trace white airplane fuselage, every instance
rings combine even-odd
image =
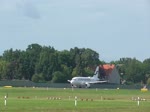
[[[93,81],[95,81],[97,80],[91,77],[76,77],[72,78],[72,80],[70,82],[72,87],[90,87],[90,83]]]

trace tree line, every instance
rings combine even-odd
[[[27,50],[13,50],[12,48],[8,50],[4,51],[4,52],[0,58],[0,80],[30,80],[36,82],[57,82],[61,83],[65,82],[75,76],[92,76],[97,65],[105,64],[105,61],[101,61],[99,58],[99,54],[95,51],[91,49],[87,48],[80,48],[76,47],[69,50],[57,51],[54,47],[48,46],[42,46],[38,44],[31,44],[25,49]],[[115,64],[117,68],[122,79],[122,80],[126,80],[126,83],[130,84],[134,83],[138,83],[142,81],[143,83],[147,83],[150,82],[150,59],[146,59],[142,62],[141,62],[135,58],[120,58],[120,60],[110,62],[112,63],[110,64]]]
[[[8,50],[4,51],[3,55],[0,58],[0,79],[7,80],[12,80],[16,79],[23,80],[30,80],[36,82],[45,82],[49,81],[54,82],[65,82],[75,76],[89,76],[93,75],[93,67],[95,67],[99,64],[100,64],[99,58],[99,54],[96,52],[88,48],[87,49],[83,48],[79,48],[75,47],[76,48],[71,48],[69,52],[68,50],[59,51],[50,46],[42,46],[38,44],[32,44],[28,46],[26,50],[22,51],[23,50],[13,50],[12,48]]]
[[[144,84],[150,84],[150,58],[146,59],[142,62],[138,60],[135,58],[120,58],[120,60],[116,61],[112,61],[111,63],[115,64],[117,68],[122,79],[122,80],[126,80],[126,83],[131,84],[139,83]]]

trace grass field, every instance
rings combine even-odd
[[[119,89],[119,90],[115,89],[111,90],[103,89],[104,90],[96,89],[74,89],[72,92],[72,89],[65,89],[59,88],[61,89],[47,88],[5,88],[1,87],[0,90],[0,112],[149,112],[150,110],[150,92],[142,92],[139,90],[123,90]],[[146,101],[140,101],[140,106],[137,106],[137,101],[132,101],[133,96],[136,99],[138,97],[146,99]],[[4,102],[4,96],[6,95],[8,96],[7,100],[7,104],[5,107]],[[77,102],[77,106],[75,106],[75,96],[77,96],[78,97]]]

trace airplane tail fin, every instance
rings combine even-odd
[[[96,74],[92,77],[94,78],[98,78],[99,72],[99,66],[97,66],[94,74]]]

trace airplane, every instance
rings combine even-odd
[[[90,84],[100,83],[104,83],[108,81],[104,80],[100,80],[98,77],[99,73],[99,66],[97,66],[97,67],[93,76],[94,77],[74,77],[70,80],[67,81],[70,82],[70,83],[72,87],[80,87],[78,88],[84,87],[89,88],[90,86]]]

